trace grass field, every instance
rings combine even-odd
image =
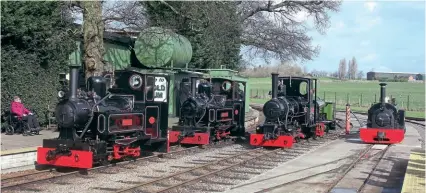
[[[353,111],[367,111],[367,110],[371,104],[379,101],[380,93],[380,89],[379,82],[361,81],[357,82],[341,81],[333,81],[330,79],[319,79],[317,96],[331,102],[336,102],[338,108],[343,110],[346,103],[351,104]],[[396,102],[399,107],[407,110],[407,116],[414,117],[425,117],[425,83],[394,82],[388,82],[387,85],[386,95],[390,97],[396,98]],[[268,92],[271,90],[271,77],[266,78],[250,78],[249,82],[251,91],[250,94],[251,98],[251,102],[258,103],[264,103],[267,99]]]

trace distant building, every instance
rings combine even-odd
[[[418,73],[414,73],[396,72],[367,72],[367,80],[375,80],[386,79],[390,79],[405,78],[410,81],[419,80],[424,80],[424,78],[425,74]]]

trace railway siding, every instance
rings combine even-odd
[[[2,150],[1,155],[1,174],[5,174],[29,170],[34,170],[36,161],[36,151],[37,147],[24,147],[26,148],[7,150]],[[245,126],[248,130],[258,123],[260,113],[256,110],[250,107],[249,113],[246,113],[246,117]],[[22,136],[11,136],[15,138],[22,137],[14,142],[16,143],[25,143],[25,138]],[[39,143],[41,146],[43,136],[31,136],[31,138],[39,137]],[[48,135],[49,138],[52,135]],[[9,135],[4,137],[10,137]],[[30,140],[35,140],[34,138]],[[8,142],[11,143],[13,142]]]

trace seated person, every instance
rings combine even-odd
[[[36,118],[33,114],[32,112],[25,108],[21,101],[20,97],[16,96],[15,95],[14,100],[11,105],[11,112],[17,115],[19,119],[26,121],[28,123],[30,131],[39,131],[40,129],[39,123],[38,122]]]

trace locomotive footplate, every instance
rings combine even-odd
[[[257,129],[261,130],[259,132],[258,130],[259,134],[250,134],[250,145],[257,146],[269,147],[290,148],[292,147],[294,141],[294,137],[291,135],[285,135],[279,134],[274,132],[275,128],[274,130],[275,125],[263,125]]]
[[[404,139],[404,130],[402,129],[386,129],[366,128],[360,128],[360,139],[366,143],[392,144],[399,143]]]

